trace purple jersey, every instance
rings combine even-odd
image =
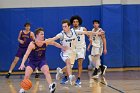
[[[32,40],[31,36],[30,35],[31,32],[30,32],[27,34],[25,34],[22,30],[20,39],[24,41],[24,44],[20,44],[19,42],[19,47],[22,48],[27,48],[30,43]]]
[[[29,60],[32,62],[37,62],[45,59],[46,45],[45,43],[40,47],[36,45],[38,44],[34,43],[35,45],[35,49],[31,51],[30,55],[29,56]]]

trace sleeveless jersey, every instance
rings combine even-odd
[[[77,37],[77,41],[76,48],[81,48],[86,47],[85,36],[84,34],[78,34]],[[72,28],[72,30],[78,31],[76,30],[80,31],[83,31],[85,29],[82,27],[77,28],[79,29],[76,29]]]
[[[27,34],[25,34],[22,30],[20,39],[24,41],[24,43],[22,44],[19,43],[19,47],[23,48],[27,48],[30,43],[32,40],[31,36],[30,35],[31,32],[30,32]]]
[[[92,45],[95,47],[101,47],[103,44],[103,40],[102,42],[101,36],[95,35],[93,35],[92,38]],[[102,29],[100,27],[96,32],[98,32]],[[95,29],[93,27],[92,31],[95,32]]]
[[[46,43],[44,43],[41,47],[37,46],[37,45],[34,41],[35,47],[35,49],[31,51],[30,55],[29,56],[29,60],[32,61],[40,61],[44,59],[45,59],[46,45]]]

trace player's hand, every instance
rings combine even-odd
[[[104,31],[100,31],[99,33],[98,31],[98,35],[102,35],[106,33]]]
[[[19,70],[23,70],[25,67],[24,63],[23,65],[22,63],[19,68]]]
[[[104,55],[108,54],[107,53],[107,49],[104,49]]]
[[[87,35],[89,36],[93,35],[93,32],[92,31],[88,31]]]
[[[24,44],[24,41],[22,40],[18,41],[22,44]]]

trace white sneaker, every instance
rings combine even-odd
[[[56,76],[56,80],[59,80],[63,73],[61,68],[58,67],[56,70],[57,71]]]
[[[19,92],[20,93],[25,93],[25,90],[21,88]]]
[[[71,86],[72,85],[76,84],[75,83],[75,75],[70,75],[69,78]]]
[[[54,81],[53,83],[49,85],[49,87],[50,93],[54,93],[56,89],[56,83]]]

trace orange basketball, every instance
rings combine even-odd
[[[28,90],[32,87],[32,83],[29,79],[26,79],[22,80],[20,84],[21,88],[25,89],[23,90]]]

